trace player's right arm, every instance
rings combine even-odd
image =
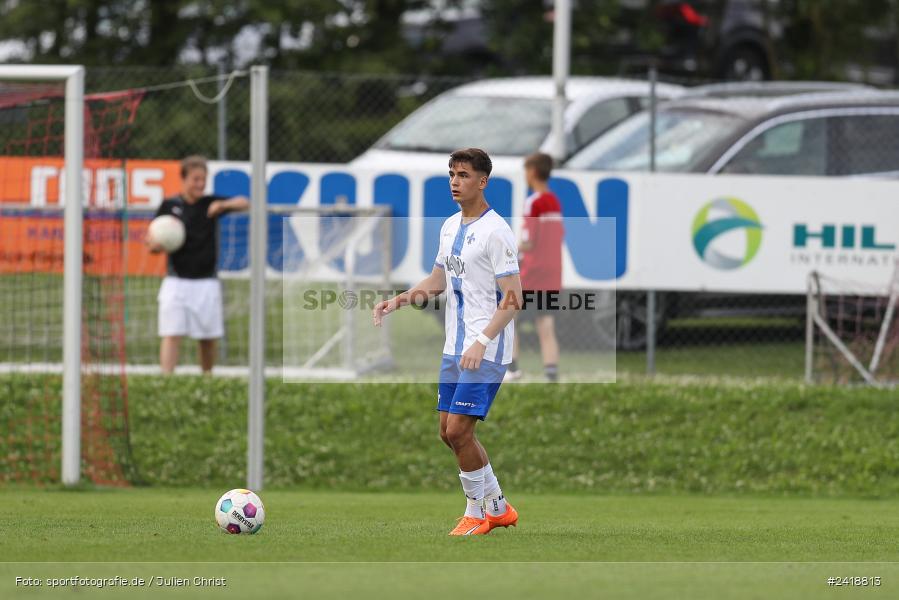
[[[375,326],[380,326],[384,316],[397,310],[407,304],[420,301],[441,294],[446,288],[446,279],[444,271],[440,266],[434,265],[431,274],[416,285],[408,290],[390,299],[379,302],[373,309],[373,322]]]

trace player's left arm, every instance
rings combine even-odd
[[[211,202],[207,210],[207,216],[213,218],[228,212],[240,212],[248,210],[249,206],[249,199],[245,196],[237,196],[227,199],[218,199]]]
[[[491,341],[510,323],[521,308],[523,295],[519,273],[512,274],[501,277],[496,280],[502,296],[496,311],[488,324],[481,332],[483,337],[473,343],[463,354],[460,361],[460,368],[474,370],[478,369],[486,351],[487,345],[480,340]]]

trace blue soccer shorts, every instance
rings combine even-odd
[[[502,382],[507,366],[487,360],[482,360],[477,370],[462,370],[459,365],[462,356],[452,356],[444,354],[442,362],[439,381],[437,410],[454,414],[461,414],[475,416],[484,421]]]

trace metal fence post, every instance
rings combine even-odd
[[[251,149],[250,254],[249,386],[248,419],[248,454],[247,485],[249,489],[260,490],[263,484],[265,381],[265,320],[265,281],[267,238],[267,195],[266,172],[268,137],[268,69],[264,66],[253,66],[251,70]]]
[[[225,64],[222,60],[218,65],[218,86],[220,97],[217,103],[217,160],[222,161],[227,160],[227,94],[222,92],[226,84],[225,79]],[[219,354],[219,362],[225,364],[228,354],[228,339],[226,330],[226,335],[223,335],[218,346]]]
[[[806,309],[806,336],[804,380],[806,384],[810,384],[814,383],[813,376],[814,352],[814,326],[815,328],[814,315],[818,310],[817,296],[815,287],[816,273],[813,272],[808,275]]]
[[[566,140],[564,116],[566,104],[566,83],[570,72],[571,32],[571,5],[570,0],[555,0],[554,5],[553,65],[554,94],[552,109],[551,143],[552,147],[551,152],[555,161],[561,162],[566,156]]]
[[[647,375],[654,376],[656,369],[655,361],[656,331],[656,292],[650,288],[647,292],[646,337],[646,369]],[[656,170],[656,133],[657,99],[656,93],[657,73],[656,65],[651,65],[649,72],[650,94],[650,108],[649,171],[654,174]]]

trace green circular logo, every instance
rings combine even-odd
[[[694,219],[692,229],[694,248],[701,259],[712,267],[724,270],[731,270],[744,266],[752,260],[760,247],[762,235],[762,226],[756,213],[749,205],[733,197],[716,199],[703,206]],[[738,229],[745,230],[745,246],[740,255],[734,255],[734,251],[731,247],[728,254],[722,247],[721,235]],[[710,213],[714,215],[713,219],[709,219]]]

